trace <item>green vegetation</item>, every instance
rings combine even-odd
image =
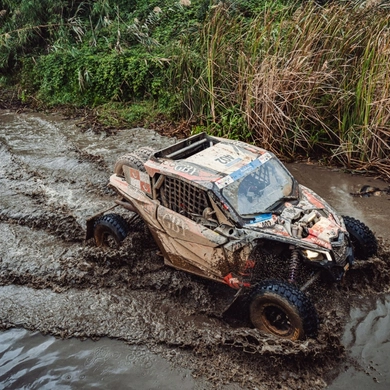
[[[32,96],[46,105],[68,105],[98,107],[104,123],[126,125],[146,123],[162,116],[171,121],[187,120],[191,124],[193,133],[205,130],[217,135],[253,142],[290,159],[300,155],[331,158],[348,167],[379,171],[389,178],[390,96],[390,15],[384,1],[334,1],[322,6],[310,1],[201,0],[101,0],[91,1],[35,0],[5,0],[0,11],[0,84],[15,83],[22,99]]]

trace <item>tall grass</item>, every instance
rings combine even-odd
[[[182,45],[187,62],[186,67],[199,70],[186,83],[185,91],[191,90],[191,101],[186,100],[187,113],[193,116],[199,116],[221,135],[231,136],[232,128],[217,125],[223,121],[227,114],[241,117],[245,126],[235,129],[234,136],[252,141],[280,155],[286,156],[327,154],[349,168],[376,169],[390,177],[390,168],[387,163],[389,156],[390,120],[390,14],[379,7],[365,7],[360,4],[344,3],[321,7],[311,3],[282,9],[265,11],[256,18],[248,21],[232,13],[224,3],[215,8],[198,41],[191,41],[191,47]],[[196,49],[204,59],[203,68],[192,62],[187,53]]]
[[[15,70],[22,69],[19,75],[23,88],[49,104],[101,105],[118,101],[129,107],[147,99],[159,110],[176,118],[184,116],[196,124],[196,130],[205,129],[219,135],[253,142],[287,158],[305,155],[333,159],[351,169],[376,170],[390,178],[389,154],[390,124],[390,14],[377,0],[367,1],[354,0],[331,2],[322,7],[313,1],[297,1],[294,5],[289,1],[199,0],[191,2],[182,0],[147,1],[103,0],[65,3],[58,0],[17,0],[5,0],[5,10],[0,9],[0,72],[12,75]],[[11,4],[20,4],[19,9],[12,9]]]

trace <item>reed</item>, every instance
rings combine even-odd
[[[191,50],[197,50],[205,61],[192,69],[198,69],[186,83],[191,86],[191,102],[187,101],[187,111],[207,123],[210,130],[217,129],[218,134],[249,140],[282,156],[294,157],[298,155],[327,156],[353,169],[378,170],[390,178],[386,162],[389,156],[390,67],[390,50],[389,13],[379,7],[364,7],[360,4],[350,2],[321,7],[311,3],[280,9],[266,11],[254,19],[247,20],[232,13],[227,5],[221,4],[215,8],[197,44],[191,43]],[[220,126],[227,114],[242,118],[239,129]]]
[[[194,132],[206,130],[217,135],[253,142],[286,158],[307,156],[332,160],[348,168],[379,172],[390,179],[388,164],[390,131],[390,15],[385,2],[356,0],[328,2],[323,7],[312,1],[261,1],[205,0],[194,2],[172,0],[161,2],[157,0],[134,2],[104,0],[75,2],[69,7],[56,0],[33,1],[20,0],[20,10],[10,13],[12,0],[6,0],[4,9],[0,11],[0,72],[12,76],[20,70],[22,88],[49,104],[99,105],[119,102],[130,109],[146,101],[172,119],[185,119],[194,124]],[[43,45],[39,52],[34,45]]]

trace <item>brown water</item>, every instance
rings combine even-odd
[[[0,384],[2,389],[77,389],[131,389],[170,390],[200,390],[206,388],[207,384],[202,380],[194,380],[187,369],[176,368],[167,360],[153,353],[147,348],[143,346],[130,346],[120,341],[104,338],[96,342],[89,340],[81,341],[75,338],[64,340],[57,339],[20,328],[15,328],[2,333],[0,340],[0,354],[1,358],[0,377]]]
[[[74,388],[201,389],[215,388],[240,389],[321,389],[331,382],[330,389],[387,389],[390,384],[390,373],[385,357],[389,355],[389,293],[390,270],[389,249],[383,243],[378,258],[359,264],[349,273],[345,286],[322,286],[312,295],[323,321],[318,339],[292,343],[263,336],[234,315],[221,317],[229,289],[165,267],[151,238],[142,223],[136,224],[120,250],[107,252],[101,251],[90,242],[83,244],[85,218],[112,204],[113,195],[106,187],[116,157],[145,144],[157,148],[176,142],[144,129],[123,130],[114,135],[81,131],[74,123],[52,115],[20,114],[0,110],[0,302],[0,324],[4,330],[0,335],[0,387],[10,389]],[[289,168],[299,181],[316,191],[343,214],[357,217],[366,223],[381,237],[390,238],[388,197],[354,198],[349,195],[365,184],[384,187],[385,183],[361,176],[354,176],[311,165],[291,164]]]

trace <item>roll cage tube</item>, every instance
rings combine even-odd
[[[238,214],[241,219],[250,219],[262,213],[268,213],[274,209],[281,201],[289,199],[298,199],[298,193],[295,179],[291,175],[277,159],[269,153],[267,153],[250,163],[250,166],[245,166],[242,172],[237,171],[230,175],[230,181],[226,180],[227,184],[223,185],[221,189],[222,195]]]

